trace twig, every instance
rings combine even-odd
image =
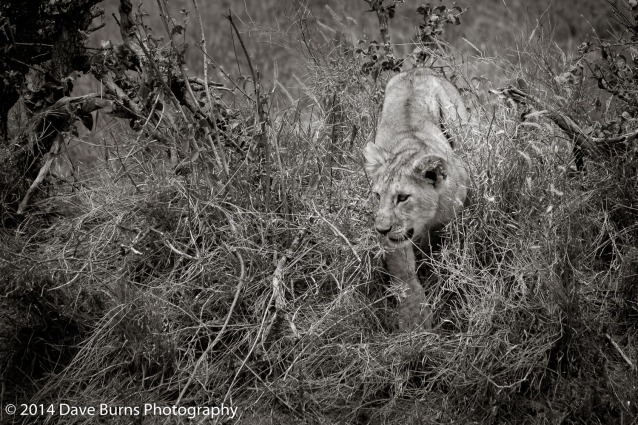
[[[361,259],[350,242],[347,237],[340,232],[332,223],[322,216],[318,210],[317,210],[316,206],[313,201],[312,204],[314,210],[317,215],[318,216],[332,229],[335,234],[343,239],[351,250],[359,262],[363,261]]]
[[[104,22],[101,23],[94,27],[87,28],[85,31],[85,33],[89,34],[97,31],[105,27],[106,23]]]
[[[118,227],[128,231],[137,231],[137,235],[131,242],[129,245],[121,244],[120,247],[126,252],[131,252],[137,255],[142,255],[144,254],[134,247],[141,241],[146,238],[146,236],[150,233],[150,229],[146,229],[143,233],[140,228],[131,229],[121,225],[122,224],[118,224]]]
[[[219,150],[219,155],[212,138],[210,140],[214,155],[221,160],[225,177],[228,177],[229,173],[228,165],[223,150],[223,146],[221,142],[215,118],[211,116],[211,119],[215,133],[215,141]],[[205,35],[202,19],[197,0],[192,0],[195,8],[196,14],[200,27],[201,38],[200,41],[202,50],[204,54],[204,82],[208,82],[208,74],[207,51]],[[209,84],[205,83],[204,86],[211,114],[213,111],[213,105],[214,105],[210,91]],[[185,77],[185,84],[188,85],[188,81]]]
[[[254,86],[255,86],[255,94],[258,95],[258,91],[256,74],[252,64],[252,62],[245,46],[245,45],[235,24],[232,17],[232,11],[229,11],[229,14],[225,16],[229,21],[231,25],[237,36],[243,51],[247,60]],[[259,101],[258,97],[256,100]]]
[[[283,294],[282,285],[284,269],[288,260],[298,248],[301,242],[310,229],[306,228],[302,229],[281,258],[279,260],[276,268],[273,274],[272,287],[276,310],[275,315],[277,315],[277,312],[283,310],[285,306],[285,298]]]
[[[210,55],[206,54],[205,54],[207,57],[215,66],[235,87],[238,91],[244,95],[247,99],[252,100],[252,98],[235,82],[232,78]],[[196,45],[196,47],[200,49],[200,51],[202,51],[201,47]],[[229,92],[233,92],[233,90],[227,89]]]
[[[195,117],[209,121],[214,121],[214,119],[209,120],[207,116],[202,110],[191,86],[191,82],[192,78],[189,78],[183,64],[179,63],[178,67],[180,71],[186,90],[193,101],[189,101],[188,96],[184,96],[182,100],[185,106],[192,112]],[[220,150],[218,150],[211,136],[208,127],[204,126],[203,130],[207,139],[216,162],[224,177],[227,178],[229,173],[226,159],[218,135],[216,135]],[[173,39],[175,34],[172,26],[172,22],[168,20],[169,12],[166,0],[156,0],[161,12],[160,14],[166,31],[170,38],[172,48],[174,43]],[[197,153],[201,151],[195,138],[189,140],[194,145],[194,149]],[[197,14],[201,26],[201,17],[198,8],[196,4]],[[206,87],[208,95],[208,86],[202,80],[199,84]],[[202,26],[202,39],[205,46],[205,41]],[[179,167],[176,163],[173,167]],[[176,148],[171,147],[172,151]],[[203,61],[206,62],[206,57]],[[189,163],[194,161],[190,160]]]
[[[60,137],[60,134],[69,131],[72,125],[79,119],[83,121],[87,127],[92,124],[84,122],[91,112],[113,105],[110,100],[100,98],[96,92],[84,95],[72,97],[66,96],[59,99],[52,105],[34,116],[32,135],[36,140],[31,144],[23,144],[16,153],[17,158],[27,158],[28,162],[25,171],[25,176],[35,179],[37,175],[36,162],[50,150],[56,138]],[[58,150],[55,155],[59,154]]]
[[[29,200],[34,192],[44,180],[48,174],[51,166],[59,151],[60,145],[60,138],[62,137],[59,133],[53,143],[50,150],[45,156],[46,159],[36,178],[27,191],[17,210],[17,214],[22,215],[27,207]]]
[[[286,118],[286,116],[284,113],[281,123],[277,132],[273,132],[273,141],[275,153],[276,163],[279,169],[280,181],[282,188],[281,192],[283,208],[284,213],[287,218],[291,214],[290,207],[288,201],[286,182],[285,176],[286,176],[281,158],[279,143]]]
[[[268,310],[274,301],[275,310],[266,329],[261,338],[262,343],[267,340],[272,329],[276,323],[278,323],[282,313],[286,319],[288,319],[285,309],[286,302],[282,286],[284,270],[289,258],[291,257],[298,248],[301,242],[308,232],[308,227],[302,229],[281,258],[279,260],[276,268],[273,274],[272,285],[272,293],[267,310]],[[296,330],[293,323],[289,320],[287,320],[289,327],[296,333]]]
[[[120,30],[124,43],[131,52],[138,58],[141,63],[144,63],[143,59],[146,58],[147,68],[154,74],[155,80],[163,89],[164,93],[175,107],[178,112],[183,116],[186,121],[188,120],[180,103],[164,78],[154,57],[148,49],[136,30],[136,26],[134,20],[131,16],[132,8],[132,4],[131,0],[120,0],[119,12],[121,21]]]
[[[272,293],[268,303],[265,308],[257,335],[248,353],[244,358],[241,364],[235,374],[222,401],[225,402],[228,398],[236,380],[254,351],[258,343],[266,340],[277,318],[279,317],[278,312],[283,310],[285,304],[285,300],[281,286],[281,282],[283,279],[284,268],[288,260],[298,248],[306,234],[309,232],[309,227],[301,229],[299,233],[285,253],[279,261],[273,274]],[[267,326],[266,325],[267,317],[274,300],[276,309]]]
[[[235,248],[230,247],[224,243],[225,247],[236,256],[240,264],[240,274],[239,281],[236,288],[234,297],[221,329],[217,334],[214,340],[209,344],[195,364],[188,380],[182,389],[175,403],[176,407],[179,404],[192,381],[198,369],[208,354],[215,346],[219,341],[224,333],[229,323],[230,319],[238,301],[239,295],[244,285],[245,279],[245,264],[243,258],[238,250]]]
[[[270,190],[271,174],[270,153],[269,144],[266,135],[266,126],[267,118],[263,106],[261,95],[261,87],[259,73],[254,70],[251,59],[239,32],[232,18],[232,12],[230,11],[226,17],[229,21],[237,36],[248,63],[253,82],[257,114],[257,118],[260,130],[258,135],[259,143],[264,150],[265,172],[264,190],[265,194],[265,205],[266,211],[270,211]]]
[[[232,90],[226,87],[221,83],[213,82],[214,81],[209,81],[206,83],[203,79],[195,77],[189,77],[188,80],[189,83],[203,86],[207,84],[214,87],[219,90],[224,90],[232,93]],[[203,53],[208,57],[208,53],[204,52]]]
[[[384,49],[387,54],[392,53],[392,48],[390,40],[389,31],[389,27],[388,23],[389,19],[389,13],[387,7],[382,6],[383,0],[364,0],[370,5],[371,11],[375,12],[377,16],[379,24],[381,37],[384,45]]]
[[[624,144],[635,141],[638,137],[638,129],[636,131],[629,133],[623,135],[605,138],[593,138],[593,142],[610,146],[618,144]]]
[[[175,253],[179,255],[187,258],[191,260],[199,260],[199,258],[194,257],[181,251],[175,247],[170,243],[166,237],[165,233],[158,230],[152,227],[150,227],[150,231],[152,231],[160,236],[165,245]]]
[[[116,152],[117,158],[121,165],[124,172],[133,185],[135,189],[138,194],[142,193],[140,189],[131,175],[124,162],[121,155],[120,156],[118,144],[116,141],[115,135],[111,132],[110,132],[112,140],[115,142],[114,144]],[[119,176],[116,180],[116,182],[119,178]]]
[[[605,335],[606,337],[612,345],[621,356],[623,359],[629,366],[632,371],[636,371],[637,370],[636,366],[629,357],[625,354],[621,348],[613,339],[610,335],[606,333]]]

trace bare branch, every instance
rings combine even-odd
[[[200,41],[202,50],[204,54],[204,65],[203,69],[204,75],[204,87],[211,113],[214,104],[212,98],[208,82],[208,74],[207,49],[204,28],[200,11],[197,0],[192,0],[195,8],[196,14],[200,27],[200,31],[201,37]],[[220,151],[219,156],[215,147],[215,143],[211,140],[211,146],[213,149],[215,156],[220,158],[226,176],[230,175],[227,162],[223,152],[223,147],[219,135],[219,131],[217,127],[216,121],[213,117],[211,120],[215,131],[215,140]],[[186,85],[189,82],[185,79]]]
[[[328,225],[337,236],[344,240],[353,253],[357,260],[361,263],[361,259],[354,248],[351,243],[345,235],[337,229],[335,225],[334,225],[324,217],[321,215],[313,201],[312,205],[314,210],[318,217]]]
[[[17,210],[18,215],[22,215],[27,208],[30,198],[47,176],[49,173],[51,165],[59,152],[61,135],[58,134],[49,152],[45,156],[45,163],[39,172],[36,178],[27,191]]]
[[[606,337],[623,359],[629,366],[632,371],[636,371],[637,369],[636,365],[632,362],[632,361],[624,352],[621,348],[613,339],[609,334],[605,334]]]
[[[609,137],[592,137],[585,133],[577,123],[568,115],[558,111],[554,110],[535,97],[512,86],[508,86],[507,88],[489,91],[492,93],[505,98],[512,99],[515,103],[527,105],[535,109],[540,111],[556,124],[568,135],[573,138],[577,147],[581,149],[589,156],[594,158],[602,156],[611,156],[611,150],[609,148],[632,142],[638,139],[638,130],[624,135]]]
[[[270,194],[271,174],[270,153],[269,144],[266,135],[266,130],[267,116],[263,106],[263,102],[261,96],[261,87],[259,73],[254,70],[253,65],[242,38],[232,18],[232,12],[226,16],[232,26],[239,40],[248,63],[252,78],[254,87],[256,108],[257,112],[257,118],[260,130],[258,135],[259,145],[264,149],[265,171],[264,191],[265,195],[265,207],[266,211],[270,211]]]

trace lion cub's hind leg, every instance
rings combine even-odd
[[[397,285],[404,288],[403,293],[399,295],[399,331],[420,330],[430,330],[432,327],[432,312],[430,307],[426,303],[425,292],[417,277],[415,265],[415,258],[412,246],[408,245],[404,245],[393,249],[386,254],[385,260],[387,272],[390,274],[392,285]]]

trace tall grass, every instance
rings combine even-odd
[[[435,326],[431,332],[397,333],[395,288],[388,288],[381,272],[380,249],[371,227],[375,209],[359,155],[376,122],[384,77],[376,84],[359,74],[358,62],[341,34],[346,22],[335,15],[330,22],[312,28],[316,38],[295,47],[304,51],[304,73],[298,78],[307,102],[299,101],[279,86],[274,87],[266,138],[273,154],[260,160],[241,148],[241,141],[254,146],[254,105],[239,95],[233,107],[237,117],[225,131],[234,138],[229,179],[194,160],[190,168],[178,174],[168,155],[152,141],[132,138],[129,132],[112,134],[111,165],[100,167],[82,184],[58,183],[17,230],[7,234],[0,252],[0,272],[5,281],[3,304],[40,310],[20,325],[6,322],[38,340],[9,342],[11,349],[0,352],[3,402],[64,403],[79,405],[139,406],[145,403],[190,406],[231,405],[239,409],[239,423],[631,423],[638,418],[635,363],[637,356],[635,275],[637,271],[635,212],[637,178],[627,163],[594,158],[587,161],[586,172],[574,172],[571,143],[542,118],[521,123],[519,111],[497,102],[475,107],[472,124],[456,133],[472,179],[470,206],[445,229],[441,251],[421,263],[425,292],[433,308]],[[48,416],[39,419],[44,423],[97,423],[104,420],[130,424],[131,417]],[[149,417],[143,423],[188,423],[187,417]],[[520,76],[537,88],[541,79],[520,68]],[[267,200],[263,161],[270,161],[271,175]],[[183,137],[176,127],[171,140],[178,147]],[[28,423],[34,418],[9,417],[8,421]]]

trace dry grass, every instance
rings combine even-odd
[[[399,333],[394,330],[396,302],[380,271],[380,249],[371,228],[375,207],[359,154],[376,120],[380,89],[357,75],[352,58],[314,45],[325,55],[321,62],[309,61],[303,88],[314,112],[303,115],[283,90],[273,94],[284,105],[272,110],[268,138],[273,149],[271,191],[266,203],[262,165],[247,158],[233,162],[229,180],[198,164],[179,176],[162,149],[117,133],[110,140],[120,153],[80,184],[59,183],[35,205],[39,213],[30,215],[15,232],[7,231],[0,249],[0,274],[5,277],[4,304],[38,309],[46,318],[15,326],[38,338],[38,344],[10,341],[13,350],[0,351],[5,370],[0,388],[5,402],[137,406],[147,403],[189,406],[237,406],[242,423],[631,423],[638,418],[637,376],[620,352],[635,364],[638,357],[635,276],[637,272],[635,210],[638,181],[629,163],[588,160],[586,173],[573,172],[570,142],[544,121],[520,123],[517,112],[499,103],[476,108],[473,124],[461,130],[462,150],[472,176],[472,204],[446,230],[441,251],[422,265],[427,281],[426,294],[434,307],[435,327],[432,332]],[[99,417],[42,417],[42,423],[99,423]],[[147,416],[139,423],[164,423],[166,418]],[[239,107],[250,126],[251,104]],[[185,417],[171,417],[167,423],[188,423]],[[130,424],[130,416],[110,419]]]

